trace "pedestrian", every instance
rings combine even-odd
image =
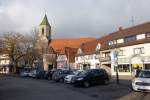
[[[138,64],[136,71],[136,76],[138,76],[141,70]]]

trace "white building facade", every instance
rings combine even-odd
[[[0,54],[0,73],[9,73],[9,66],[10,60],[8,54]]]
[[[96,54],[93,54],[89,55],[79,56],[75,57],[76,61],[75,59],[76,65],[77,70],[78,69],[83,69],[81,70],[86,69],[92,69],[99,68],[100,63],[98,58],[97,58]]]
[[[134,27],[119,31],[118,33],[113,33],[113,34],[110,38],[110,40],[107,40],[107,45],[105,44],[106,49],[100,50],[100,62],[102,67],[109,69],[110,74],[112,75],[116,75],[116,70],[118,70],[119,75],[135,75],[135,74],[137,67],[141,68],[142,69],[150,69],[150,23],[146,23],[146,24],[139,25]],[[116,35],[117,35],[119,36],[115,36]],[[119,35],[118,34],[119,32]],[[114,37],[116,38],[113,38]]]
[[[95,69],[100,67],[99,54],[100,53],[96,51],[99,51],[101,45],[100,44],[99,42],[95,47],[94,45],[94,49],[93,49],[87,53],[85,52],[83,52],[85,51],[80,48],[78,49],[77,56],[75,58],[76,68],[79,69],[83,70],[88,69]],[[90,48],[92,48],[91,46]]]
[[[117,48],[118,50],[119,48],[118,54],[119,52],[118,57],[117,65],[118,63],[118,69],[119,75],[134,75],[135,73],[135,71],[138,65],[141,69],[150,69],[150,43],[145,43],[143,44],[135,45],[123,47]],[[114,65],[111,59],[111,69],[112,75],[116,75],[116,70],[115,63]]]

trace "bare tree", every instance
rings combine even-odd
[[[36,28],[34,28],[30,33],[30,34],[26,35],[28,34],[23,35],[18,33],[8,33],[4,34],[4,38],[7,43],[7,51],[9,55],[10,59],[10,65],[12,69],[13,72],[16,72],[16,68],[18,67],[18,64],[20,68],[21,66],[20,62],[23,65],[32,67],[35,61],[37,61],[39,66],[42,66],[43,64],[43,54],[47,52],[48,45],[47,45],[48,43],[43,42],[40,38],[38,34],[38,32]]]
[[[39,67],[43,65],[43,55],[47,47],[43,42],[43,41],[40,40],[40,38],[39,33],[37,28],[35,28],[32,30],[31,31],[28,37],[28,41],[29,39],[32,45],[32,49],[29,55],[31,56],[28,56],[28,60],[29,58],[31,62],[30,62],[33,66],[34,61],[37,61]]]
[[[23,36],[21,34],[17,33],[6,33],[5,35],[4,33],[4,38],[7,44],[7,51],[9,55],[10,59],[10,65],[12,69],[13,72],[16,72],[16,70],[18,63],[19,59],[24,56],[24,53],[23,52],[20,44],[22,39],[23,39]]]

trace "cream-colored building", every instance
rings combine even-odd
[[[116,69],[118,69],[119,76],[120,75],[134,75],[136,70],[138,66],[139,67],[142,69],[150,69],[150,22],[142,24],[130,28],[124,29],[120,28],[119,31],[112,33],[104,37],[106,38],[105,43],[102,44],[102,48],[100,50],[100,59],[101,67],[109,68],[111,73],[111,75],[116,75]]]
[[[94,68],[101,68],[106,69],[107,72],[111,75],[116,75],[116,70],[118,70],[119,75],[135,75],[135,72],[137,68],[138,67],[142,69],[150,69],[150,22],[149,22],[135,26],[129,28],[123,29],[120,27],[118,31],[112,33],[102,37],[98,38],[97,41],[88,42],[81,46],[78,50],[76,58],[76,66],[80,68],[80,69],[84,69],[84,65],[88,65],[86,66],[91,69]],[[97,51],[96,48],[99,48]],[[99,64],[99,67],[96,66]]]

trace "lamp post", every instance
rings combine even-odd
[[[113,66],[115,67],[116,73],[116,83],[119,84],[119,80],[118,67],[118,55],[119,51],[118,53],[117,49],[114,49],[112,55],[112,59],[114,63]]]
[[[119,80],[118,69],[118,63],[116,66],[116,83],[119,84]]]

